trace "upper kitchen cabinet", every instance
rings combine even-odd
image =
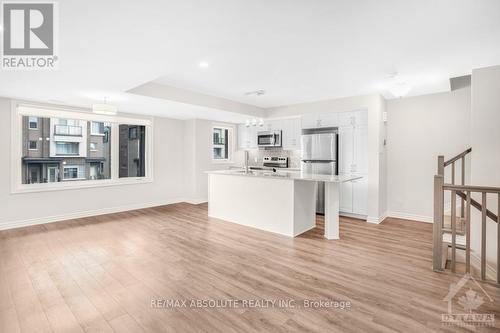
[[[240,124],[238,127],[238,149],[256,149],[257,147],[257,128],[254,126],[250,126],[248,127],[244,124]]]
[[[331,113],[311,114],[307,114],[302,117],[302,128],[305,129],[314,128],[335,127],[339,127],[339,114],[335,112]]]
[[[354,127],[353,140],[354,147],[353,154],[353,160],[354,168],[353,172],[365,174],[369,173],[368,172],[368,125],[358,125]]]
[[[361,173],[363,174],[368,173],[368,152],[367,148],[368,144],[368,136],[367,138],[368,131],[366,125],[358,125],[356,126],[343,126],[339,128],[339,172],[344,173]]]
[[[276,131],[283,130],[283,120],[265,120],[263,124],[263,126],[259,127],[258,131]]]
[[[354,126],[367,125],[368,123],[367,115],[367,111],[353,111],[351,112],[345,112],[339,113],[339,126]]]
[[[283,149],[288,150],[297,150],[301,149],[301,119],[297,117],[298,118],[294,118],[284,119],[281,121],[282,125],[282,145]]]

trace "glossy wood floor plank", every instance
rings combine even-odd
[[[81,219],[0,232],[0,332],[254,332],[383,332],[466,331],[457,327],[441,326],[441,314],[446,312],[445,298],[450,284],[460,278],[450,274],[439,274],[432,271],[432,225],[395,219],[376,225],[353,219],[341,218],[339,241],[328,241],[323,238],[323,217],[318,215],[316,228],[296,238],[290,238],[218,220],[207,218],[207,205],[175,204],[161,207]],[[304,300],[348,300],[353,304],[350,310],[298,308],[186,308],[160,309],[150,307],[153,299],[205,300],[252,299],[294,300],[299,304]],[[484,304],[482,310],[500,317],[500,292],[497,286],[482,284],[495,302]],[[478,331],[495,331],[500,326],[493,328],[482,328]]]

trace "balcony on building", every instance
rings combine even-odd
[[[74,136],[82,136],[82,126],[66,125],[55,125],[54,132],[55,135]]]

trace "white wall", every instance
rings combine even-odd
[[[382,114],[385,109],[385,100],[379,95],[368,95],[364,96],[360,96],[293,105],[268,109],[268,117],[282,117],[312,113],[339,112],[363,109],[368,109],[368,162],[369,166],[368,185],[368,221],[376,223],[380,222],[386,212],[386,208],[385,201],[380,197],[385,195],[385,174],[382,170],[385,158],[385,147],[383,146],[384,132],[382,118]]]
[[[397,99],[387,101],[388,120],[387,125],[387,193],[389,216],[432,222],[433,210],[433,178],[437,171],[437,155],[444,155],[447,159],[467,149],[470,145],[470,88],[464,88],[450,92]],[[461,168],[457,168],[458,175]]]
[[[192,203],[199,203],[208,201],[208,176],[205,171],[214,170],[227,169],[234,164],[234,149],[237,144],[236,138],[237,132],[234,124],[216,122],[207,120],[195,119],[186,121],[185,130],[186,128],[185,136],[187,145],[186,150],[189,155],[185,160],[186,169],[188,173],[186,184],[188,188],[188,196],[187,200]],[[212,144],[213,136],[212,129],[214,125],[220,125],[233,129],[231,138],[233,143],[232,145],[233,149],[232,153],[233,161],[225,162],[213,161],[212,156]]]
[[[471,129],[472,155],[471,178],[472,184],[477,185],[500,187],[500,66],[495,66],[472,71],[472,110]],[[488,219],[487,222],[487,260],[493,266],[496,261],[496,233],[498,225]],[[475,213],[473,223],[473,231],[471,239],[471,244],[474,251],[479,254],[480,246],[480,218],[478,213]],[[496,195],[490,195],[488,199],[488,208],[497,214],[498,198]],[[475,200],[481,201],[478,195]]]
[[[187,194],[184,185],[185,176],[183,164],[176,161],[179,157],[182,161],[185,152],[181,140],[184,134],[184,121],[161,118],[154,118],[154,183],[115,186],[73,190],[33,193],[11,194],[10,181],[11,172],[9,163],[11,134],[11,105],[9,99],[0,98],[0,156],[4,156],[4,161],[0,165],[0,229],[16,225],[66,219],[82,215],[92,215],[104,212],[116,211],[183,201]]]

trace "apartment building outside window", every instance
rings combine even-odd
[[[12,133],[13,153],[19,157],[19,168],[13,161],[12,175],[13,192],[21,192],[52,190],[60,187],[67,188],[107,185],[151,181],[152,168],[150,164],[151,144],[150,132],[152,128],[151,120],[138,117],[136,125],[136,118],[94,115],[87,112],[79,113],[73,110],[50,109],[46,107],[40,108],[20,104],[13,111],[13,117],[19,117],[18,127],[14,127]],[[116,152],[116,158],[112,159],[112,152]]]
[[[213,136],[212,141],[212,156],[213,160],[220,161],[229,161],[231,158],[230,154],[232,149],[232,128],[217,127],[213,127],[212,136]]]
[[[79,153],[79,143],[67,142],[56,142],[56,155],[78,155]]]
[[[63,177],[64,180],[66,180],[85,179],[85,166],[83,165],[76,165],[72,166],[64,166],[63,169],[64,170]]]
[[[136,177],[144,177],[146,169],[145,166],[145,144],[146,126],[128,125],[119,125],[119,178]]]
[[[38,129],[38,118],[36,117],[29,117],[29,129]]]
[[[104,135],[104,123],[100,122],[91,122],[91,135]]]

